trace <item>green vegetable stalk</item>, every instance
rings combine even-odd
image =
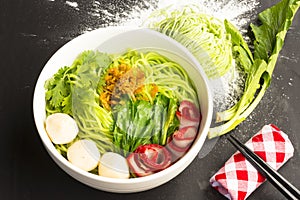
[[[234,129],[239,124],[246,119],[259,103],[270,84],[273,71],[274,70],[279,53],[283,46],[285,37],[288,30],[296,13],[300,5],[300,0],[283,0],[272,7],[265,10],[258,15],[261,25],[257,26],[253,24],[250,25],[255,38],[253,42],[254,46],[254,50],[253,54],[237,29],[227,21],[225,21],[226,31],[231,34],[231,38],[233,46],[233,53],[237,56],[236,60],[247,74],[244,92],[238,103],[231,108],[223,112],[217,113],[217,122],[226,122],[219,126],[210,129],[208,136],[210,138],[222,135]]]

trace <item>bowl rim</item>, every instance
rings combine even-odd
[[[85,177],[98,181],[115,184],[126,184],[139,183],[153,181],[159,178],[164,174],[170,174],[174,173],[176,174],[169,179],[172,179],[180,173],[194,160],[196,156],[199,152],[202,147],[205,140],[207,136],[209,127],[212,120],[213,106],[212,97],[210,89],[207,78],[204,71],[194,56],[182,45],[173,39],[163,34],[153,30],[145,28],[135,27],[129,26],[125,26],[120,27],[116,26],[117,27],[109,27],[96,29],[78,36],[68,42],[58,49],[50,58],[43,67],[37,79],[34,91],[33,102],[33,109],[34,121],[39,135],[46,149],[52,158],[56,161],[53,157],[59,160],[60,163],[74,172],[79,174]],[[42,128],[39,124],[44,124],[43,120],[39,118],[39,108],[38,95],[44,87],[44,83],[46,75],[46,71],[47,67],[52,65],[53,58],[54,60],[58,53],[59,54],[74,45],[80,40],[84,40],[87,38],[91,38],[96,35],[100,34],[105,28],[107,31],[107,28],[111,28],[112,32],[117,31],[121,34],[127,31],[144,29],[151,32],[155,35],[175,44],[189,56],[188,60],[192,60],[192,66],[196,65],[205,85],[207,96],[208,102],[207,109],[207,123],[204,124],[201,131],[201,135],[196,138],[189,150],[186,154],[177,161],[167,168],[159,172],[157,172],[148,176],[126,179],[120,179],[105,177],[90,173],[83,170],[77,167],[71,163],[58,152],[53,144],[50,140],[44,129],[44,125]],[[183,167],[183,169],[179,168]],[[62,170],[66,171],[65,169]]]

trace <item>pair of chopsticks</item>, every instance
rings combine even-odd
[[[287,198],[290,199],[300,199],[300,193],[298,189],[289,182],[281,175],[271,167],[267,163],[251,150],[230,134],[227,138],[232,144],[234,146],[242,153],[245,157],[256,169],[259,172],[272,184]]]

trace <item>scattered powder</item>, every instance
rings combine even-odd
[[[290,78],[288,84],[289,86],[293,86],[293,78]]]
[[[20,33],[22,36],[27,37],[37,37],[37,35],[32,33],[22,33],[24,32]]]
[[[246,30],[245,26],[256,16],[255,10],[259,4],[257,0],[250,0],[246,1],[238,0],[226,0],[222,1],[214,0],[205,0],[201,1],[197,0],[175,0],[171,1],[167,0],[127,0],[126,2],[120,1],[108,1],[103,4],[99,1],[95,0],[89,12],[90,16],[96,16],[103,20],[103,27],[112,26],[118,26],[122,25],[129,26],[142,26],[143,24],[149,17],[153,12],[158,10],[168,8],[177,9],[186,5],[195,5],[203,9],[203,12],[210,14],[221,19],[227,19],[240,28],[245,28],[241,31],[245,32]],[[76,3],[75,1],[70,3]]]
[[[280,56],[281,59],[283,59],[296,63],[298,63],[299,59],[300,58],[296,56],[295,53],[291,53],[289,56],[281,55]]]
[[[218,18],[223,19],[227,19],[229,20],[238,27],[245,27],[255,16],[255,10],[259,3],[255,0],[244,1],[238,0],[229,0],[225,1],[211,0],[213,1],[207,0],[200,1],[198,0],[178,0],[170,2],[169,0],[160,0],[156,2],[146,1],[148,5],[146,9],[142,8],[139,6],[135,7],[129,14],[129,15],[119,21],[121,22],[121,25],[136,25],[141,26],[149,17],[152,13],[154,11],[167,8],[170,9],[179,9],[186,5],[195,5],[202,9],[204,13],[210,14]],[[241,31],[247,31],[246,30]]]
[[[88,13],[94,17],[99,17],[103,23],[102,23],[101,27],[113,26],[128,25],[135,23],[134,25],[138,26],[142,23],[141,16],[149,15],[156,7],[157,1],[155,0],[127,0],[126,2],[120,1],[108,1],[103,4],[99,1],[95,0],[92,5],[92,7]]]
[[[78,10],[79,10],[78,5],[78,3],[77,2],[65,1],[66,4]]]
[[[228,72],[223,76],[217,79],[211,79],[209,80],[210,86],[211,91],[214,98],[214,111],[216,112],[223,111],[233,106],[238,100],[243,92],[244,87],[245,75],[242,71],[237,68],[233,67],[231,71]]]
[[[283,76],[281,75],[274,77],[278,80],[283,80]],[[273,76],[275,76],[274,74]]]

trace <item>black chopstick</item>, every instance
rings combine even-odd
[[[290,183],[282,176],[256,154],[246,146],[243,144],[241,142],[231,135],[227,136],[227,138],[245,157],[258,171],[283,194],[286,198],[291,199],[300,199],[300,193],[298,189]]]

